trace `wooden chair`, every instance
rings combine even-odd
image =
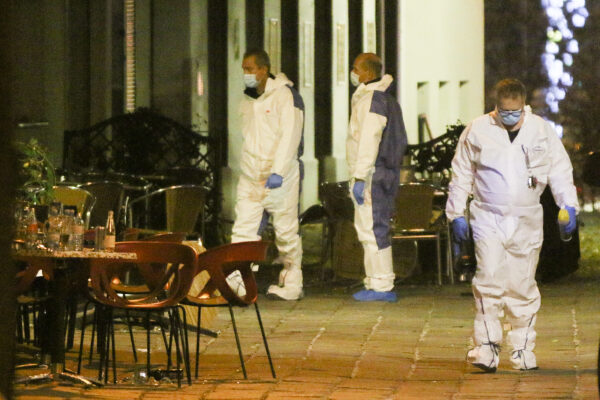
[[[177,373],[178,387],[182,383],[179,372],[182,354],[188,382],[191,386],[189,353],[184,332],[185,326],[180,319],[179,302],[187,296],[196,270],[197,256],[195,250],[183,244],[163,242],[118,242],[115,251],[132,252],[137,253],[137,260],[133,262],[116,261],[112,264],[101,266],[91,262],[90,266],[91,294],[95,302],[102,306],[106,315],[104,319],[105,340],[102,347],[99,376],[101,377],[101,370],[104,365],[104,380],[108,380],[109,348],[112,352],[113,380],[116,384],[116,372],[114,326],[112,316],[113,310],[118,309],[132,311],[141,311],[146,313],[147,340],[147,357],[146,362],[147,376],[150,376],[150,313],[154,312],[160,315],[168,311],[170,327],[170,344],[173,339],[176,347]],[[153,282],[146,282],[149,292],[131,298],[123,296],[112,286],[113,278],[121,276],[123,269],[130,269],[132,265],[143,269],[152,268],[154,279],[161,277]],[[167,349],[168,358],[167,367],[169,369],[171,360],[171,345]]]
[[[210,249],[198,255],[198,273],[206,270],[210,277],[209,281],[202,291],[196,296],[188,295],[184,301],[184,304],[198,307],[198,320],[196,342],[195,376],[198,377],[199,354],[199,336],[202,307],[228,307],[231,318],[241,366],[244,378],[248,379],[243,358],[239,337],[232,307],[234,306],[245,307],[254,304],[273,379],[276,375],[273,365],[257,301],[258,293],[256,281],[251,267],[252,263],[265,261],[268,247],[270,243],[265,241],[253,241],[228,244]],[[242,298],[227,284],[226,277],[236,270],[240,272],[246,289],[246,293]]]
[[[161,272],[156,277],[154,270],[151,265],[141,264],[140,265],[123,268],[120,276],[113,276],[111,286],[119,295],[126,297],[128,296],[133,297],[149,293],[151,291],[147,283],[150,282],[154,287],[161,278]],[[146,237],[141,241],[157,242],[180,243],[185,239],[186,233],[172,233],[168,232]],[[89,304],[95,300],[92,298],[84,305],[77,373],[81,373],[81,368],[87,311]],[[134,338],[129,310],[125,309],[125,316],[131,343],[134,362],[138,362],[136,347]],[[89,356],[90,362],[93,354],[97,322],[97,313],[95,313],[92,323],[92,333]],[[138,234],[132,235],[134,239],[138,239]],[[129,274],[135,274],[134,278]]]

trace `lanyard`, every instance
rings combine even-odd
[[[532,174],[531,170],[530,161],[528,153],[528,149],[523,145],[521,145],[521,147],[525,157],[525,161],[527,169],[529,174],[527,184],[529,189],[535,189],[538,181],[536,177]]]

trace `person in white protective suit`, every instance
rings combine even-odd
[[[568,210],[570,220],[565,229],[570,233],[576,229],[576,214],[579,208],[570,160],[559,138],[549,123],[531,112],[530,107],[525,105],[526,92],[523,84],[515,79],[504,79],[496,85],[496,110],[472,120],[461,135],[452,164],[452,177],[446,209],[447,218],[452,221],[453,235],[458,242],[469,239],[469,225],[465,219],[468,197],[472,195],[470,206],[470,225],[475,246],[477,269],[472,284],[476,308],[473,339],[475,347],[468,352],[467,361],[487,372],[494,372],[499,365],[499,346],[502,340],[502,328],[499,318],[504,312],[511,327],[507,339],[512,348],[510,359],[513,368],[522,370],[537,369],[537,361],[533,352],[536,341],[535,323],[540,304],[540,295],[535,278],[535,274],[543,238],[543,211],[539,198],[548,184],[557,205]]]
[[[301,173],[301,161],[304,109],[303,100],[283,73],[275,77],[270,74],[270,61],[267,53],[261,50],[253,50],[244,55],[242,64],[246,89],[240,106],[243,140],[240,163],[241,173],[237,187],[237,197],[235,209],[236,217],[232,231],[232,242],[260,240],[262,231],[271,215],[272,217],[279,257],[283,264],[278,284],[269,286],[267,293],[268,297],[286,300],[297,300],[303,297],[303,280],[301,267],[302,253],[298,215]],[[228,283],[241,295],[245,293],[239,272],[229,276]]]
[[[347,159],[350,181],[351,197],[354,203],[355,213],[354,224],[364,251],[365,278],[364,283],[365,289],[353,294],[354,299],[358,301],[397,301],[397,296],[393,290],[394,278],[390,237],[390,222],[399,185],[399,171],[407,144],[405,128],[400,107],[393,95],[393,78],[389,75],[381,76],[382,64],[379,57],[371,53],[364,53],[356,57],[351,74],[351,81],[357,88],[352,97],[352,109],[347,140]]]

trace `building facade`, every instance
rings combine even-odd
[[[410,144],[443,134],[447,124],[469,120],[483,112],[484,96],[484,0],[148,0],[64,1],[40,0],[35,2],[16,2],[14,28],[24,31],[15,47],[18,65],[23,66],[16,77],[13,90],[18,93],[14,117],[17,138],[38,137],[51,151],[60,166],[63,130],[84,128],[114,115],[141,107],[150,107],[179,122],[207,132],[221,144],[224,217],[232,218],[242,138],[237,108],[243,93],[242,56],[246,49],[262,47],[271,55],[273,72],[284,72],[295,84],[305,102],[304,157],[305,173],[301,209],[317,203],[319,182],[346,180],[345,143],[352,90],[349,73],[354,57],[364,51],[374,52],[383,57],[386,72],[397,79],[397,97],[403,109]]]

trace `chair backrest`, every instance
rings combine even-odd
[[[69,186],[55,186],[54,191],[55,199],[65,205],[78,207],[76,212],[81,213],[82,217],[86,223],[86,227],[89,226],[89,220],[96,201],[95,196],[85,189]]]
[[[430,228],[433,208],[433,200],[436,189],[433,185],[417,183],[410,183],[406,184],[401,184],[395,200],[395,208],[394,227],[396,231],[411,230],[426,230]]]
[[[92,292],[95,298],[102,303],[114,306],[132,308],[156,308],[174,306],[188,294],[197,266],[197,254],[193,248],[179,243],[136,241],[132,242],[117,242],[115,250],[119,252],[135,252],[138,260],[125,262],[121,260],[117,260],[107,265],[105,260],[99,262],[92,259],[90,265],[90,273]],[[123,270],[129,270],[133,265],[142,268],[152,268],[154,282],[148,282],[149,292],[132,299],[120,296],[111,285],[113,279],[121,276]]]
[[[349,184],[347,180],[342,182],[325,182],[320,185],[319,196],[324,207],[328,215],[331,220],[336,220],[340,219],[353,221],[354,217],[354,207],[351,199],[349,195]]]
[[[102,181],[100,182],[93,182],[85,183],[79,187],[86,190],[96,197],[96,201],[94,207],[90,215],[90,226],[104,226],[106,222],[108,211],[113,210],[115,221],[119,221],[121,216],[122,206],[123,206],[125,190],[122,184],[118,182],[108,181]]]
[[[145,228],[163,229],[172,232],[185,232],[189,233],[194,232],[199,216],[201,217],[201,236],[204,232],[204,209],[206,198],[208,191],[205,187],[194,185],[180,185],[159,189],[153,192],[135,199],[130,202],[128,207],[129,219],[131,225],[146,225]],[[161,210],[164,216],[162,219],[158,214]],[[150,215],[145,215],[146,218],[142,218],[144,213],[150,213]],[[157,223],[163,225],[157,227]]]
[[[198,272],[205,270],[209,273],[210,277],[208,287],[219,289],[220,294],[232,305],[245,306],[252,304],[257,300],[258,294],[257,286],[251,266],[255,262],[261,262],[265,260],[270,242],[266,241],[253,241],[228,244],[209,249],[205,252],[198,255]],[[236,294],[227,283],[226,277],[235,270],[239,270],[246,290],[245,296],[241,297]],[[205,292],[204,291],[200,293],[201,297]]]

